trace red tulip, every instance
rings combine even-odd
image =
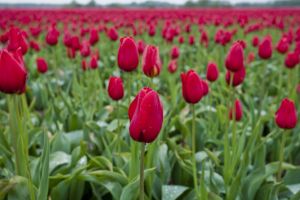
[[[46,41],[48,45],[53,46],[57,44],[58,42],[59,32],[54,25],[53,27],[52,25],[51,29],[50,27],[46,36]]]
[[[187,103],[195,104],[199,102],[203,96],[203,87],[202,89],[203,84],[201,79],[197,73],[193,70],[189,70],[187,73],[183,73],[181,74],[182,88],[182,94],[184,98]]]
[[[200,43],[206,47],[208,47],[209,39],[206,31],[203,31],[201,34]]]
[[[259,44],[259,38],[256,36],[254,36],[252,40],[252,43],[253,47],[257,47]]]
[[[90,63],[90,68],[93,69],[97,69],[98,67],[98,62],[96,56],[91,56]]]
[[[44,58],[37,58],[36,60],[37,66],[37,70],[41,73],[43,74],[47,72],[48,70],[48,65]]]
[[[15,52],[13,51],[15,51],[20,48],[21,48],[22,54],[25,55],[28,50],[28,45],[26,40],[24,36],[20,30],[14,27],[10,29],[8,37],[9,37],[8,43],[7,50]]]
[[[120,46],[118,52],[118,64],[119,68],[123,70],[128,72],[133,71],[138,67],[139,61],[139,57],[137,47],[134,41],[131,37],[124,37],[126,38],[121,38],[120,42]]]
[[[243,115],[243,111],[242,106],[239,100],[237,98],[234,103],[234,108],[231,108],[229,113],[229,117],[231,121],[233,118],[233,112],[234,114],[235,118],[234,116],[235,121],[239,121],[241,120]]]
[[[38,43],[34,41],[30,41],[30,47],[33,49],[37,52],[41,51],[40,50],[40,47]]]
[[[291,69],[295,68],[297,64],[299,64],[300,61],[299,58],[300,55],[298,53],[294,52],[291,52],[287,54],[285,60],[285,66],[290,69]]]
[[[182,36],[181,35],[178,39],[178,41],[180,44],[184,43],[184,37]]]
[[[212,62],[210,62],[209,64],[208,62],[206,74],[206,79],[211,82],[213,82],[217,80],[219,75],[219,71],[216,64]]]
[[[108,36],[110,39],[110,40],[114,41],[118,40],[118,36],[119,38],[118,33],[116,29],[112,27],[112,29],[111,27],[108,31]]]
[[[110,77],[108,87],[108,93],[111,98],[116,101],[117,101],[123,98],[124,94],[124,91],[122,79],[118,77]]]
[[[229,85],[231,81],[232,77],[229,77],[233,75],[233,80],[231,84],[235,87],[241,84],[244,80],[246,75],[246,71],[244,67],[239,71],[235,72],[233,72],[227,71],[226,76],[225,76],[227,84]]]
[[[83,71],[86,71],[88,68],[87,64],[85,59],[83,59],[81,63],[81,67]]]
[[[242,45],[238,42],[235,42],[231,47],[227,55],[225,63],[226,67],[229,71],[235,72],[240,71],[243,67],[244,69],[244,54]]]
[[[88,57],[90,54],[90,43],[87,41],[83,41],[81,47],[80,51],[81,55],[81,56],[86,57]]]
[[[287,38],[283,37],[278,43],[276,48],[279,53],[284,54],[288,51],[289,47],[289,44]]]
[[[201,85],[202,89],[202,95],[205,96],[209,93],[209,88],[208,84],[205,80],[201,80],[202,87]]]
[[[275,117],[275,121],[278,126],[279,127],[283,129],[292,129],[296,127],[297,121],[297,112],[293,101],[286,98],[281,102],[281,104],[279,108],[276,113]]]
[[[143,71],[146,76],[150,77],[154,77],[159,75],[161,70],[161,62],[159,52],[159,48],[152,45],[147,45],[143,54],[142,65]]]
[[[190,35],[192,36],[189,36],[189,43],[190,45],[194,45],[195,41],[194,36]]]
[[[80,40],[78,36],[73,36],[71,39],[71,48],[76,51],[80,50],[81,45],[80,44]]]
[[[158,95],[155,91],[149,88],[143,88],[138,94],[132,102],[129,107],[128,113],[130,121],[129,131],[131,136],[134,140],[139,142],[150,143],[154,141],[157,137],[162,127],[163,121],[163,107]]]
[[[143,54],[144,50],[146,46],[145,42],[143,40],[139,40],[137,44],[137,46],[139,54]]]
[[[180,51],[178,47],[177,46],[173,46],[175,47],[172,47],[170,54],[172,59],[177,59],[179,57],[180,53]]]
[[[26,86],[27,72],[23,61],[21,49],[20,48],[15,52],[11,53],[6,50],[7,49],[1,50],[0,51],[0,91],[4,93],[13,94],[17,93],[18,94],[25,92]]]
[[[258,54],[260,58],[264,59],[268,59],[272,57],[272,47],[271,38],[269,37],[265,37],[261,44],[259,45]]]
[[[67,30],[64,34],[63,41],[64,45],[69,48],[72,48],[72,36]]]
[[[177,64],[177,60],[171,60],[168,65],[168,71],[171,73],[175,73],[176,72],[178,67]]]
[[[155,26],[151,25],[149,27],[148,33],[150,37],[151,35],[151,37],[155,35],[156,34],[156,30]]]
[[[99,40],[99,38],[98,31],[95,29],[93,29],[90,31],[90,35],[89,42],[91,45],[95,45]]]

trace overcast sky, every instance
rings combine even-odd
[[[71,0],[0,0],[0,3],[39,3],[45,3],[62,4],[71,2]],[[96,2],[101,4],[116,3],[121,3],[138,2],[142,2],[146,0],[96,0]],[[176,4],[180,4],[186,2],[186,0],[164,0],[167,2]],[[233,3],[244,2],[249,2],[249,0],[228,0]],[[89,2],[91,0],[75,0],[79,3],[80,3],[84,4]],[[271,0],[251,0],[251,2],[264,2],[269,1]]]

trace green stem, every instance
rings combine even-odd
[[[282,166],[284,158],[284,150],[286,139],[286,134],[288,134],[288,131],[284,131],[282,134],[282,138],[281,143],[280,150],[279,165],[277,177],[277,181],[279,182],[281,181],[282,171]]]
[[[196,156],[196,137],[195,122],[196,118],[195,113],[195,108],[194,104],[191,105],[192,113],[192,145],[192,160],[193,176],[194,186],[196,193],[197,199],[199,199],[199,193],[197,179],[197,173]]]
[[[145,143],[142,143],[141,146],[140,162],[140,200],[144,200],[144,161],[145,147]]]

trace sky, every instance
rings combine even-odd
[[[71,2],[71,0],[0,0],[0,3],[39,3],[37,4],[45,3],[50,4],[48,3],[59,4],[63,4]],[[118,3],[123,3],[138,2],[142,2],[146,0],[96,0],[96,2],[101,4]],[[163,0],[170,3],[179,4],[186,2],[186,0]],[[248,2],[250,1],[248,0],[227,0],[230,1],[231,3]],[[85,4],[91,1],[89,0],[75,0],[79,3]],[[251,2],[264,2],[269,1],[271,0],[251,0]]]

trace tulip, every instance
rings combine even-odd
[[[189,36],[189,43],[190,45],[194,45],[195,41],[194,36],[190,35],[192,36]]]
[[[203,83],[201,79],[197,73],[193,70],[189,70],[187,73],[183,73],[181,74],[182,88],[182,94],[186,102],[191,104],[195,104],[199,102],[203,96]]]
[[[80,40],[78,36],[74,36],[72,37],[71,38],[71,48],[76,51],[80,50],[81,45],[80,44]]]
[[[158,95],[155,91],[150,88],[144,87],[138,94],[132,102],[129,107],[128,113],[130,121],[129,131],[131,136],[133,140],[140,142],[146,143],[150,143],[154,141],[157,137],[162,127],[163,121],[163,107]]]
[[[152,37],[155,36],[156,32],[156,27],[152,25],[149,26],[148,35]]]
[[[272,54],[272,49],[271,38],[269,37],[265,37],[264,39],[259,46],[258,53],[259,57],[263,59],[267,59],[271,58]]]
[[[108,93],[111,98],[112,99],[116,101],[117,101],[123,98],[124,94],[124,91],[122,79],[118,77],[110,77],[108,87]]]
[[[154,77],[159,75],[161,70],[161,62],[159,54],[159,48],[152,45],[148,45],[145,49],[144,54],[143,52],[142,66],[144,74],[149,77]]]
[[[299,59],[299,54],[295,52],[291,52],[287,54],[285,60],[285,66],[290,69],[296,68],[295,67],[298,63],[299,65],[300,60]]]
[[[206,74],[206,79],[211,82],[213,82],[217,80],[219,75],[219,71],[217,65],[215,63],[211,62],[209,64],[208,62]]]
[[[137,46],[139,54],[141,54],[142,55],[146,46],[145,42],[143,40],[139,40],[137,44]]]
[[[110,40],[114,41],[118,40],[118,36],[119,38],[118,33],[116,29],[112,27],[113,28],[110,28],[108,32],[108,36],[110,39]]]
[[[34,41],[30,41],[30,48],[31,48],[37,52],[41,51],[40,50],[40,47],[38,43]]]
[[[231,121],[234,118],[235,121],[239,121],[241,120],[243,115],[243,111],[242,106],[239,100],[237,98],[234,103],[234,108],[231,108],[229,113],[229,117]],[[233,117],[233,112],[234,114],[235,117]]]
[[[81,67],[83,71],[86,71],[88,68],[87,64],[85,59],[83,59],[81,63]]]
[[[96,44],[99,40],[99,38],[98,31],[96,29],[92,29],[90,32],[90,35],[89,42],[92,46]]]
[[[137,47],[134,41],[131,37],[125,37],[120,39],[120,46],[118,52],[118,67],[124,71],[130,72],[135,70],[138,66],[139,62],[139,57]]]
[[[202,89],[202,93],[203,97],[206,96],[209,92],[209,88],[208,84],[205,80],[201,80],[202,87],[201,85]]]
[[[257,47],[259,44],[259,38],[256,36],[254,36],[252,40],[252,45],[253,47]]]
[[[19,94],[25,92],[26,87],[27,73],[26,68],[25,68],[22,56],[22,51],[20,48],[15,52],[12,53],[8,52],[5,48],[4,50],[0,50],[0,91],[4,93],[13,94]]]
[[[281,104],[275,115],[275,121],[278,127],[282,128],[283,129],[292,129],[296,127],[297,121],[297,112],[293,101],[286,98],[281,102]]]
[[[209,39],[206,31],[203,31],[201,34],[200,43],[206,47],[208,47]]]
[[[179,56],[180,55],[180,51],[178,47],[174,46],[175,47],[172,47],[170,54],[172,59],[177,59]]]
[[[66,31],[63,38],[63,42],[66,47],[71,48],[72,48],[72,35],[67,31]]]
[[[227,69],[228,70],[234,72],[240,71],[243,67],[244,69],[244,54],[242,45],[238,42],[235,42],[231,47],[228,53],[225,61],[225,65]]]
[[[25,55],[28,50],[28,45],[26,40],[24,36],[20,30],[14,27],[10,29],[8,37],[8,43],[7,50],[11,51],[15,51],[20,48],[21,48],[22,54]]]
[[[168,71],[171,73],[175,73],[176,72],[178,67],[177,64],[177,60],[171,60],[168,65]]]
[[[53,26],[50,28],[49,29],[46,36],[46,41],[48,45],[53,46],[57,44],[58,43],[59,31],[55,28],[57,27]]]
[[[48,70],[48,65],[44,58],[37,58],[36,60],[37,66],[37,70],[42,74],[46,73]]]
[[[235,87],[241,84],[244,80],[246,75],[246,71],[244,67],[239,71],[235,72],[233,72],[227,71],[225,78],[228,85],[230,84],[232,77],[231,77],[233,73],[233,80],[231,84]]]
[[[181,44],[185,43],[184,42],[184,38],[185,37],[181,36],[178,38],[178,42]]]
[[[97,69],[98,67],[98,62],[96,56],[92,55],[94,56],[91,56],[90,63],[90,68],[93,69]]]
[[[289,47],[289,44],[287,38],[283,37],[278,43],[276,48],[279,53],[284,54],[288,51]]]
[[[87,41],[83,41],[81,47],[80,52],[82,57],[88,57],[90,54],[90,43]]]

